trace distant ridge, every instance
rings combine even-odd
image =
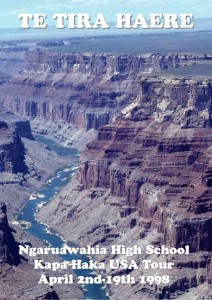
[[[116,23],[114,22],[110,22],[111,28],[106,30],[93,30],[85,29],[81,30],[77,29],[72,30],[66,28],[62,30],[57,30],[54,26],[50,26],[46,29],[36,30],[32,29],[28,30],[24,30],[20,28],[16,28],[0,29],[0,40],[9,39],[22,39],[41,38],[46,37],[44,38],[72,37],[70,38],[77,37],[89,37],[94,36],[123,35],[150,34],[163,34],[176,33],[174,34],[181,33],[208,32],[212,31],[212,18],[201,18],[203,19],[198,18],[193,20],[195,25],[193,29],[187,30],[180,30],[168,29],[170,30],[165,29],[161,30],[162,29],[152,29],[148,30],[142,29],[115,29]]]

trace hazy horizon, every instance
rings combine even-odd
[[[52,25],[49,26],[45,29],[41,29],[37,30],[32,28],[30,29],[14,28],[0,28],[1,35],[0,36],[0,40],[23,39],[39,39],[43,38],[47,39],[62,38],[60,39],[75,38],[81,38],[86,37],[88,38],[104,36],[131,36],[142,35],[146,36],[157,35],[165,35],[194,34],[198,32],[212,32],[212,18],[200,18],[195,20],[195,25],[193,29],[157,29],[115,29],[115,22],[110,22],[111,26],[109,29],[98,29],[94,30],[86,29],[70,29],[66,28],[61,30]]]
[[[21,23],[17,16],[21,13],[45,13],[52,16],[55,13],[89,13],[93,19],[99,12],[103,14],[109,22],[115,21],[115,15],[118,13],[130,13],[134,15],[141,13],[147,16],[151,13],[173,13],[177,14],[188,13],[192,13],[196,19],[201,18],[211,18],[211,13],[212,3],[204,3],[200,0],[117,0],[114,5],[114,1],[110,0],[65,0],[61,1],[55,0],[35,0],[31,2],[27,0],[13,1],[15,0],[2,0],[2,6],[3,8],[0,13],[0,28],[19,28]],[[53,24],[54,20],[49,20],[50,24]]]

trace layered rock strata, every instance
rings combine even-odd
[[[1,100],[5,108],[31,118],[36,118],[48,121],[71,123],[77,126],[88,130],[92,128],[97,129],[101,126],[111,123],[124,107],[132,102],[136,97],[138,92],[137,87],[137,78],[140,73],[149,73],[169,68],[174,68],[185,65],[200,63],[211,60],[211,56],[183,55],[162,55],[158,54],[140,55],[118,55],[106,54],[56,53],[38,52],[27,52],[26,57],[27,66],[24,71],[14,78],[8,83],[0,88]]]
[[[13,45],[11,48],[9,45],[3,45],[0,41],[0,84],[4,83],[13,76],[14,76],[23,71],[25,67],[25,52],[29,50],[28,47],[17,47],[17,45]]]
[[[1,101],[7,109],[31,118],[35,118],[53,122],[71,123],[87,130],[92,128],[99,129],[97,139],[87,145],[86,151],[82,154],[78,181],[73,187],[69,186],[66,191],[45,208],[43,218],[46,222],[46,214],[53,216],[49,222],[67,238],[81,244],[102,244],[108,247],[112,244],[139,245],[143,247],[149,244],[176,247],[191,246],[189,258],[181,256],[153,257],[155,261],[173,261],[176,267],[168,274],[172,277],[170,283],[158,286],[144,286],[137,283],[126,288],[112,285],[113,298],[118,299],[122,296],[132,299],[179,298],[181,294],[188,293],[210,297],[211,271],[211,173],[211,80],[201,79],[150,76],[141,78],[138,85],[138,73],[151,73],[152,71],[211,60],[211,56],[164,56],[158,55],[136,56],[84,54],[51,54],[38,52],[27,54],[28,65],[24,72],[0,87]],[[125,274],[124,272],[107,269],[107,274]],[[143,275],[154,275],[155,271],[151,270]],[[107,262],[111,258],[107,255],[101,259]],[[139,272],[133,269],[132,274],[139,277]],[[136,256],[137,264],[141,258]],[[165,274],[162,270],[159,274]]]
[[[0,263],[7,263],[11,265],[17,265],[20,263],[20,259],[18,247],[18,243],[16,242],[15,241],[13,236],[12,231],[8,223],[6,206],[5,203],[0,203]]]
[[[182,78],[149,77],[140,79],[140,91],[136,106],[124,110],[124,116],[117,124],[102,127],[99,131],[97,140],[89,144],[81,160],[81,167],[79,177],[83,188],[108,188],[112,196],[122,199],[120,206],[120,217],[125,218],[136,211],[138,216],[129,223],[130,228],[137,226],[141,239],[147,235],[149,230],[156,229],[162,244],[177,248],[189,245],[191,253],[196,253],[196,257],[202,256],[201,251],[205,251],[205,262],[202,267],[210,270],[212,245],[211,241],[212,235],[212,218],[211,209],[212,205],[211,172],[212,142],[211,133],[211,81],[194,79]],[[203,281],[211,281],[211,271],[205,275]],[[192,269],[195,263],[197,258],[193,257]],[[178,264],[187,266],[182,260]]]
[[[20,172],[21,173],[27,173],[27,167],[24,160],[25,150],[19,134],[17,128],[13,128],[13,126],[9,127],[7,123],[4,121],[0,121],[0,138],[1,136],[0,143],[0,172],[4,172],[5,171],[9,173],[13,173],[16,174]]]
[[[0,164],[0,198],[7,203],[8,215],[4,203],[0,204],[0,292],[3,299],[56,299],[62,298],[73,299],[83,299],[83,294],[80,288],[74,283],[71,289],[58,285],[54,288],[47,285],[38,285],[41,275],[39,271],[34,270],[33,262],[29,256],[20,259],[18,245],[14,238],[22,243],[45,247],[40,241],[23,231],[21,222],[14,221],[14,215],[35,190],[39,190],[48,179],[54,175],[54,171],[60,167],[66,165],[67,161],[65,158],[61,158],[53,151],[46,146],[33,139],[29,122],[10,113],[1,111],[0,116],[0,147],[1,151]],[[60,258],[48,257],[52,262]],[[12,223],[8,224],[8,217]],[[15,230],[10,227],[11,224]],[[70,164],[70,158],[68,163]]]
[[[113,244],[130,246],[137,245],[144,249],[146,245],[163,245],[179,248],[188,245],[191,253],[187,256],[172,255],[162,256],[154,255],[148,258],[155,262],[170,261],[175,262],[175,267],[171,270],[143,270],[141,260],[149,256],[133,256],[139,266],[139,270],[134,270],[130,273],[137,278],[141,275],[161,275],[168,274],[171,282],[158,286],[154,285],[150,286],[137,283],[126,287],[112,285],[112,299],[120,299],[124,296],[133,299],[183,299],[183,294],[189,294],[192,300],[202,296],[210,298],[211,270],[211,259],[212,219],[211,206],[212,200],[211,159],[212,155],[211,114],[211,81],[206,79],[191,78],[161,77],[140,77],[137,99],[122,110],[122,114],[115,123],[99,128],[97,139],[90,143],[81,157],[80,169],[77,175],[77,181],[72,183],[51,203],[40,214],[40,218],[44,221],[46,213],[51,215],[52,220],[48,223],[62,233],[66,238],[81,244],[104,245],[109,248]],[[113,270],[108,267],[105,273],[115,275],[127,275],[129,270]],[[112,258],[109,254],[101,257],[96,256],[97,260],[107,262]],[[125,258],[121,255],[115,259]]]
[[[152,223],[157,227],[158,231],[164,233],[164,243],[172,246],[179,247],[189,242],[192,253],[201,250],[211,251],[211,203],[212,199],[211,180],[211,148],[212,144],[211,131],[211,82],[207,80],[201,80],[149,77],[151,78],[141,78],[140,85],[140,95],[135,107],[124,111],[125,116],[116,124],[102,127],[99,131],[97,140],[89,144],[81,159],[80,180],[83,188],[101,187],[110,189],[112,196],[125,198],[125,208],[123,212],[123,216],[137,210],[142,218],[153,218]],[[173,215],[171,210],[175,207]]]

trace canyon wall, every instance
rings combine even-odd
[[[212,61],[212,55],[174,54],[167,55],[159,54],[134,55],[110,54],[80,53],[58,53],[40,52],[27,52],[26,57],[27,65],[26,69],[29,71],[54,73],[88,73],[91,75],[100,76],[106,74],[108,78],[115,74],[136,75],[140,72],[149,72],[153,69],[155,71],[163,69],[174,68],[192,63],[203,61]]]
[[[90,143],[81,157],[80,169],[78,174],[79,190],[89,191],[107,189],[111,198],[104,203],[110,203],[111,209],[118,211],[120,217],[113,227],[109,221],[100,240],[105,244],[113,244],[116,239],[121,240],[127,231],[131,231],[135,228],[134,232],[144,244],[152,239],[152,243],[178,248],[189,245],[192,264],[188,263],[185,257],[180,258],[173,255],[167,259],[174,262],[176,266],[181,266],[178,275],[171,273],[174,279],[173,284],[162,288],[157,291],[153,288],[154,292],[162,300],[165,295],[169,296],[177,290],[185,291],[183,284],[183,276],[196,276],[195,287],[204,283],[211,283],[212,219],[212,171],[211,90],[211,80],[199,79],[149,76],[140,78],[140,86],[137,100],[123,110],[121,115],[114,124],[110,124],[99,129],[97,139]],[[96,229],[89,228],[90,238],[98,243]],[[202,275],[202,282],[198,282],[195,272],[196,267]],[[69,222],[74,222],[79,215],[76,211]],[[146,292],[151,294],[152,288],[147,288]],[[187,286],[191,288],[191,283],[186,282]],[[78,207],[80,213],[82,208]]]
[[[27,174],[27,167],[25,163],[25,149],[23,144],[21,140],[21,136],[28,137],[32,138],[29,122],[27,121],[18,122],[14,122],[10,123],[11,122],[0,121],[0,172],[6,172],[15,174],[19,173]],[[4,120],[8,118],[4,116]],[[0,119],[2,121],[2,114]]]
[[[211,57],[206,55],[201,56],[193,55],[162,55],[158,54],[140,55],[126,55],[66,53],[50,53],[37,51],[26,53],[26,66],[25,70],[5,84],[0,87],[1,102],[7,110],[19,113],[24,116],[55,122],[71,123],[81,128],[88,130],[93,128],[97,129],[102,126],[111,123],[119,115],[121,110],[136,99],[138,92],[138,77],[140,73],[147,73],[156,72],[164,69],[199,63],[211,60]]]
[[[53,287],[49,287],[44,285],[37,289],[37,283],[40,277],[39,273],[34,270],[30,264],[26,263],[27,259],[19,255],[19,243],[15,241],[13,234],[13,229],[9,226],[7,214],[7,207],[5,203],[1,201],[0,206],[0,263],[1,285],[1,299],[59,299],[57,294]],[[27,290],[26,287],[26,281],[27,283]]]
[[[147,74],[167,68],[193,64],[211,60],[211,56],[173,55],[148,55],[72,54],[33,52],[26,54],[27,66],[24,71],[7,83],[0,86],[0,101],[7,110],[19,113],[30,118],[62,123],[70,123],[87,130],[94,128],[98,130],[98,138],[87,145],[85,152],[81,156],[76,190],[73,199],[69,190],[63,197],[58,196],[56,209],[53,203],[45,207],[44,218],[48,212],[54,222],[61,225],[61,235],[67,227],[67,239],[81,243],[110,245],[114,243],[144,244],[165,245],[178,248],[190,244],[190,258],[180,258],[167,256],[165,260],[175,262],[176,268],[172,271],[172,282],[157,289],[157,286],[145,287],[131,286],[125,295],[134,296],[144,300],[146,295],[161,299],[169,298],[180,291],[184,293],[191,289],[211,282],[211,260],[212,218],[211,213],[212,191],[212,145],[211,124],[212,96],[211,80],[202,78],[181,77],[152,75]],[[3,132],[8,136],[10,130],[3,125]],[[118,293],[120,287],[112,287],[114,294]]]
[[[25,66],[25,52],[29,50],[28,47],[17,47],[16,43],[10,42],[4,42],[0,41],[0,84],[7,82],[11,77],[15,76],[24,70]]]
[[[169,121],[175,124],[179,124],[181,128],[211,127],[212,99],[212,87],[211,80],[206,79],[186,77],[180,78],[176,78],[170,75],[168,78],[155,76],[153,77],[140,77],[140,83],[139,104],[132,113],[132,120],[141,120],[147,117],[153,116],[154,119],[159,122]]]
[[[14,239],[13,234],[12,236],[12,231],[8,223],[7,214],[7,209],[5,203],[0,203],[0,263],[5,263],[13,265],[18,265],[20,262],[20,258],[19,253],[18,244]]]
[[[159,232],[164,233],[164,243],[177,247],[184,245],[190,241],[191,251],[211,251],[211,245],[210,241],[212,220],[210,216],[212,196],[211,183],[211,148],[212,144],[211,131],[211,80],[186,79],[158,77],[141,77],[140,82],[140,92],[135,105],[128,106],[116,123],[100,128],[97,139],[88,145],[81,158],[80,181],[84,189],[89,189],[95,187],[109,188],[112,196],[125,198],[125,214],[138,209],[142,218],[152,219],[152,226],[156,226]]]

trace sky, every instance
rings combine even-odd
[[[199,0],[112,0],[62,0],[0,0],[1,5],[0,18],[0,28],[18,28],[21,26],[21,22],[18,18],[19,13],[46,13],[48,17],[48,25],[54,25],[52,18],[54,13],[87,13],[91,15],[93,22],[95,22],[95,18],[98,13],[102,13],[108,22],[116,21],[116,13],[130,13],[133,15],[140,13],[148,17],[148,14],[153,13],[174,13],[178,14],[185,13],[192,13],[195,18],[207,18],[211,17],[212,5],[212,1],[206,0],[205,1]]]

